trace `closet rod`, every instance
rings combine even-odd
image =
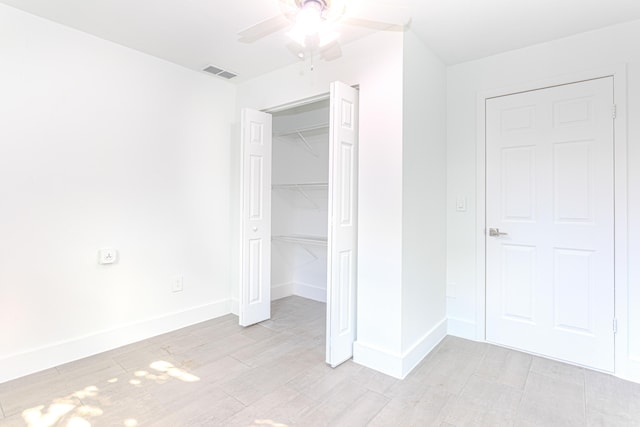
[[[274,189],[291,189],[295,190],[300,189],[315,189],[313,188],[323,189],[328,188],[328,182],[315,182],[313,183],[308,183],[286,184],[273,184],[272,187]]]
[[[272,236],[272,240],[274,240],[291,243],[295,243],[304,245],[327,246],[327,237],[315,236],[289,235],[280,235],[278,236]]]

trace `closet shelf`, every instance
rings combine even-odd
[[[301,196],[305,198],[317,211],[320,207],[313,198],[312,199],[306,191],[313,190],[323,190],[328,189],[328,183],[303,183],[301,184],[276,184],[272,185],[272,189],[282,189],[291,190],[299,192]]]
[[[318,154],[314,151],[312,146],[307,140],[303,134],[305,132],[316,130],[328,129],[330,124],[326,123],[326,124],[315,125],[297,129],[285,132],[279,133],[274,134],[274,137],[280,137],[292,135],[297,135],[300,140],[303,144],[308,152],[314,157],[318,157]]]
[[[294,243],[305,245],[323,246],[327,246],[327,238],[322,236],[295,235],[280,235],[276,236],[272,236],[272,240],[281,241],[283,242]]]
[[[284,184],[273,184],[271,189],[279,189],[300,190],[306,190],[304,189],[313,190],[319,190],[328,189],[328,182],[317,182],[315,183],[306,183]]]
[[[275,134],[276,137],[282,136],[297,135],[301,133],[317,130],[320,130],[329,128],[329,123],[324,123],[316,125],[299,128],[294,129],[289,131],[278,133]]]

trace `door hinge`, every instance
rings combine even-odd
[[[613,321],[613,333],[616,334],[618,330],[617,318],[614,318]]]
[[[617,106],[618,105],[614,104],[612,106],[612,118],[615,119],[617,118]]]

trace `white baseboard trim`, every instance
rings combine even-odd
[[[325,288],[315,287],[317,286],[301,283],[286,283],[284,284],[279,284],[272,287],[271,292],[271,299],[272,301],[291,296],[298,296],[316,301],[322,302],[326,303],[326,296],[327,292]]]
[[[326,303],[327,299],[327,289],[318,287],[312,285],[301,283],[295,283],[293,286],[293,294],[302,297],[316,301]]]
[[[116,327],[111,329],[45,346],[32,350],[8,356],[0,360],[0,383],[5,382],[50,368],[97,354],[159,335],[219,317],[231,313],[232,300],[223,300],[142,321]]]
[[[271,289],[271,302],[276,300],[294,295],[294,285],[291,283],[287,283],[283,284],[274,285]]]
[[[405,378],[447,335],[448,322],[445,317],[403,354],[402,369],[403,374],[402,378]]]
[[[622,361],[621,363],[616,360],[615,373],[614,375],[622,379],[640,384],[640,360],[633,356],[628,356],[626,357],[621,357]]]
[[[232,298],[231,301],[231,306],[230,310],[231,314],[233,314],[237,316],[239,316],[239,300],[236,298]]]
[[[471,340],[477,340],[476,335],[476,326],[475,322],[470,321],[462,319],[452,318],[448,318],[448,334],[454,336]]]
[[[399,379],[404,379],[435,347],[447,334],[447,318],[443,319],[420,339],[410,348],[402,354],[389,352],[385,350],[367,344],[360,341],[354,342],[354,362]]]

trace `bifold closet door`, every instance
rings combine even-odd
[[[241,276],[239,310],[239,323],[243,326],[248,326],[270,318],[271,286],[270,282],[271,268],[271,194],[272,144],[272,115],[249,109],[242,109],[241,114],[241,182],[242,203],[241,246]]]
[[[358,90],[339,82],[331,84],[330,97],[329,195],[328,206],[329,213],[327,291],[327,343],[326,360],[328,364],[334,367],[352,357],[356,330],[356,299],[357,211],[358,105]]]

